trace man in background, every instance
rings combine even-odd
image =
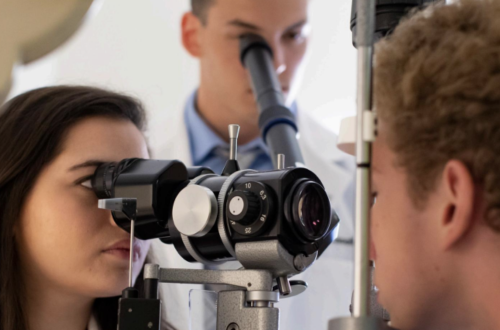
[[[310,28],[308,17],[309,0],[191,0],[192,10],[182,17],[182,44],[189,54],[200,61],[200,83],[198,89],[188,98],[182,119],[166,128],[166,142],[158,156],[162,158],[178,158],[187,164],[208,166],[220,174],[228,157],[228,124],[240,124],[238,158],[241,169],[269,170],[273,168],[269,150],[261,138],[258,123],[259,115],[247,72],[240,62],[239,49],[239,39],[243,34],[253,33],[264,37],[273,50],[275,67],[287,104],[296,117],[301,138],[299,142],[307,166],[320,177],[330,197],[333,209],[337,212],[341,220],[339,239],[328,248],[317,262],[300,277],[309,283],[309,289],[299,296],[282,300],[277,306],[281,309],[280,320],[282,329],[326,329],[328,320],[334,317],[349,314],[349,306],[352,289],[353,230],[354,162],[351,157],[340,152],[336,147],[336,136],[318,124],[296,105],[295,100],[308,43]],[[166,246],[154,246],[155,252],[164,255],[160,263],[169,267],[185,267],[175,251]],[[167,313],[174,308],[178,316],[184,307],[187,311],[187,293],[176,293],[182,296],[176,306],[167,306]]]
[[[372,208],[372,258],[376,261],[375,282],[379,290],[379,301],[390,313],[392,326],[400,330],[432,329],[500,329],[500,319],[500,198],[500,2],[496,0],[462,0],[450,5],[433,6],[401,23],[390,38],[379,43],[375,50],[374,98],[379,120],[378,136],[373,148],[373,193],[375,202]]]

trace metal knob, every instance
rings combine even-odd
[[[282,170],[285,169],[285,155],[283,154],[278,154],[277,157],[277,168],[278,170]]]
[[[218,211],[216,198],[212,191],[205,187],[197,185],[189,185],[179,193],[174,202],[172,213],[174,224],[178,231],[183,234],[190,237],[201,237],[207,234],[213,227],[216,221]]]
[[[232,160],[237,160],[237,147],[238,145],[237,140],[239,135],[240,127],[240,126],[235,124],[231,124],[228,128],[229,132],[230,144],[230,154],[229,159]]]
[[[249,191],[235,191],[229,195],[229,201],[227,209],[227,215],[230,220],[238,222],[243,225],[249,225],[257,220],[261,209],[258,197],[253,193]]]

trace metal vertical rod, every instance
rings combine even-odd
[[[278,287],[280,292],[283,296],[287,296],[291,294],[292,293],[292,289],[289,281],[288,276],[281,276],[276,279]]]
[[[366,141],[363,135],[365,124],[364,112],[372,109],[372,68],[373,38],[375,22],[375,0],[357,0],[357,7],[358,18],[357,37],[358,60],[357,69],[357,111],[356,134],[356,160],[357,164],[356,183],[355,226],[355,272],[354,295],[353,313],[355,317],[364,317],[369,315],[370,281],[369,256],[370,226],[369,218],[370,214],[370,177],[371,155],[371,143]]]
[[[277,168],[278,170],[282,170],[285,169],[285,155],[283,154],[278,154],[277,157]]]
[[[241,126],[234,124],[230,124],[229,127],[230,148],[229,153],[230,151],[229,159],[232,160],[237,160],[237,148],[238,144],[237,141],[239,133],[240,127]]]
[[[133,287],[133,266],[134,246],[135,226],[135,221],[133,218],[131,221],[130,240],[130,247],[129,266],[129,287]]]
[[[160,270],[159,265],[155,264],[144,264],[144,293],[146,299],[158,299],[158,292],[159,276]]]

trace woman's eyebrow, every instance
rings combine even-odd
[[[91,167],[97,167],[105,163],[105,161],[99,160],[88,160],[84,162],[73,166],[69,169],[69,171],[73,171],[84,168]]]

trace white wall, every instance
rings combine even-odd
[[[33,88],[53,84],[91,84],[129,93],[141,99],[149,112],[150,126],[150,139],[153,149],[160,143],[164,123],[182,110],[186,97],[196,86],[198,79],[198,67],[196,61],[190,58],[180,45],[180,19],[183,12],[189,8],[189,0],[106,0],[101,3],[101,9],[90,19],[68,43],[47,57],[17,71],[11,96]],[[351,44],[351,35],[349,27],[351,0],[314,0],[311,5],[311,20],[313,31],[308,62],[298,99],[301,109],[320,116],[322,122],[336,130],[338,116],[346,110],[354,111],[355,65],[355,51]]]

